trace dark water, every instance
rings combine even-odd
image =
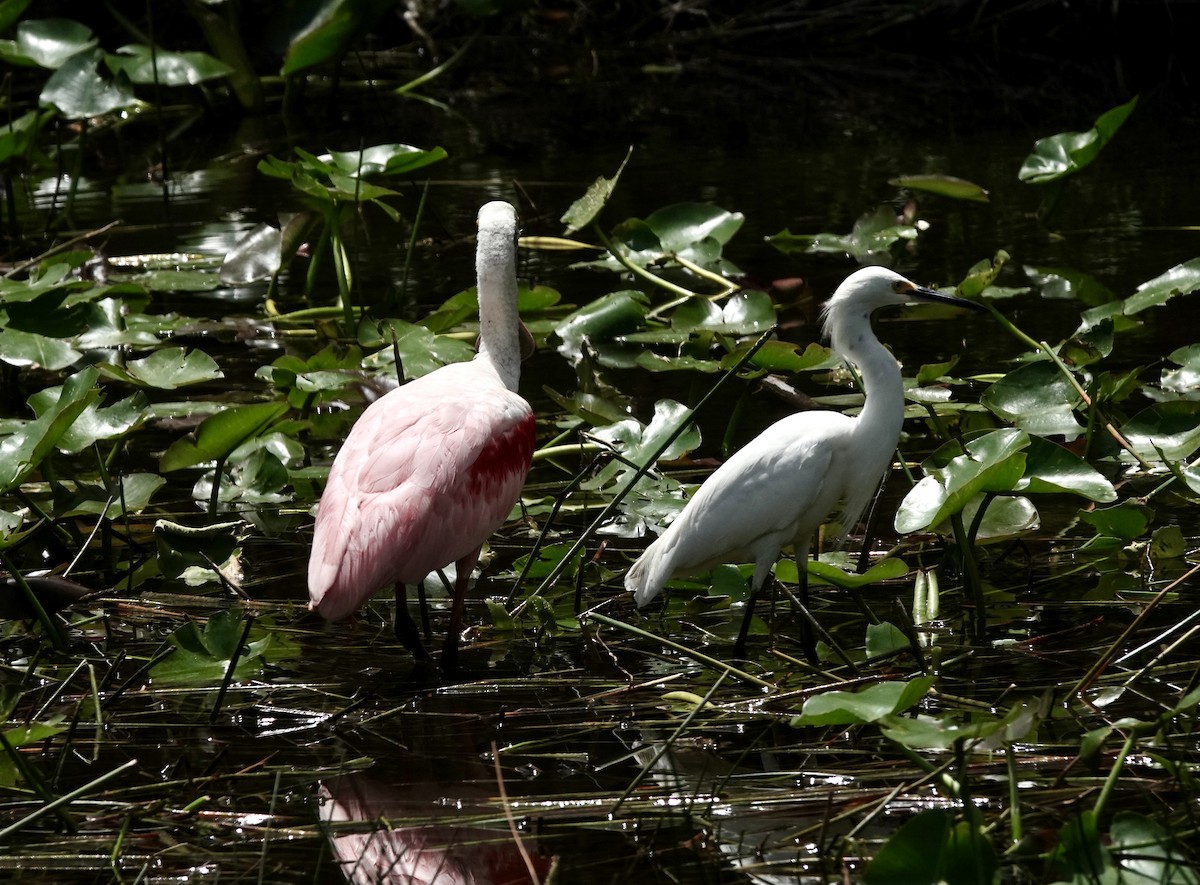
[[[680,673],[690,691],[712,682],[677,656],[647,644],[566,635],[513,644],[487,633],[465,652],[462,678],[448,681],[414,667],[389,636],[387,603],[374,604],[357,627],[326,628],[301,615],[308,516],[293,512],[280,519],[284,529],[247,542],[249,582],[257,610],[292,629],[302,654],[229,694],[217,726],[205,727],[210,700],[161,692],[132,697],[110,734],[75,738],[76,756],[65,762],[64,782],[82,781],[133,757],[176,798],[124,848],[124,867],[215,880],[232,868],[273,881],[338,881],[317,815],[337,797],[358,820],[387,819],[398,854],[488,858],[491,841],[505,846],[500,864],[522,869],[511,853],[511,826],[522,832],[542,873],[550,854],[562,856],[564,881],[795,881],[804,862],[818,863],[829,790],[861,790],[864,801],[881,797],[887,778],[874,741],[819,744],[772,719],[717,721],[664,758],[645,787],[615,816],[615,801],[679,719],[649,680]],[[919,211],[931,227],[897,266],[922,282],[953,284],[976,262],[1004,248],[1013,258],[1002,284],[1023,285],[1022,265],[1077,268],[1095,275],[1118,295],[1200,253],[1194,208],[1200,205],[1200,133],[1152,113],[1134,117],[1092,168],[1065,185],[1055,212],[1043,222],[1036,216],[1046,191],[1019,183],[1015,174],[1035,138],[1065,129],[1085,129],[1104,107],[1085,104],[1047,119],[910,117],[895,108],[881,120],[795,101],[731,114],[723,95],[707,113],[666,100],[630,121],[620,116],[646,95],[595,96],[556,130],[543,110],[526,126],[521,106],[539,97],[528,93],[445,116],[418,105],[391,107],[379,127],[295,137],[311,151],[390,141],[446,146],[451,159],[433,168],[422,245],[408,274],[408,314],[414,319],[471,282],[471,234],[475,209],[488,198],[510,199],[522,207],[525,234],[561,234],[558,217],[596,176],[613,174],[631,144],[635,149],[605,216],[607,225],[679,201],[709,202],[747,215],[726,255],[757,281],[802,276],[814,297],[790,307],[783,337],[801,343],[816,339],[815,308],[854,264],[832,256],[784,256],[763,241],[780,230],[844,232],[865,211],[904,200],[887,179],[903,174],[942,173],[976,181],[992,194],[988,205],[922,197]],[[261,154],[287,152],[276,128],[248,124],[174,145],[168,182],[147,179],[152,146],[122,141],[76,196],[69,225],[79,230],[122,219],[105,248],[112,255],[176,252],[224,253],[253,223],[299,207],[287,189],[254,171]],[[959,375],[1004,371],[1021,347],[978,317],[881,323],[877,328],[907,367],[960,355]],[[946,691],[988,698],[1010,682],[1033,694],[1080,676],[1069,642],[1006,656],[1002,670],[986,655],[951,672]],[[182,588],[167,586],[141,602],[114,603],[94,648],[111,659],[124,647],[148,653],[191,607]],[[1148,365],[1197,336],[1195,299],[1182,298],[1143,315],[1142,329],[1122,335],[1114,365]],[[374,212],[354,235],[356,274],[381,299],[400,284],[408,233]],[[522,277],[553,286],[576,305],[620,287],[615,277],[573,269],[556,253],[522,254]],[[267,330],[253,345],[230,339],[214,349],[233,386],[254,390],[253,370],[284,351],[307,355],[313,339],[273,337]],[[1001,309],[1032,336],[1057,341],[1075,330],[1079,307],[1028,295],[1006,302]],[[152,308],[215,318],[259,315],[263,287],[193,296],[158,296]],[[1081,613],[1046,602],[998,619],[994,639],[1026,636],[1033,621],[1067,631]],[[1047,571],[1054,538],[1040,538],[996,572],[997,584],[1016,589]],[[543,352],[522,379],[529,397],[544,404],[543,383],[569,393],[576,375],[558,356]],[[639,380],[636,391],[642,418],[660,395],[688,398],[693,381],[670,377]],[[834,594],[822,594],[823,617],[853,645],[862,631],[860,615]],[[104,870],[110,843],[100,833],[91,854],[66,841],[54,868]],[[56,184],[47,180],[23,217],[31,228],[49,216]],[[748,436],[785,405],[757,396],[740,435]],[[284,277],[278,299],[283,311],[308,306],[297,279]],[[515,529],[497,545],[502,562],[512,560],[532,539]],[[501,747],[508,802],[499,800],[491,745]],[[1086,641],[1094,647],[1112,639],[1122,622],[1109,618]],[[401,209],[412,218],[420,193],[417,183],[402,187]],[[701,416],[711,448],[721,433],[721,416]],[[589,605],[616,591],[612,580],[588,588]],[[171,859],[171,841],[187,842],[186,864]],[[617,601],[612,616],[636,620],[628,601]],[[57,852],[53,833],[37,832],[48,856]],[[210,797],[194,815],[178,810],[201,795]],[[1000,802],[1000,787],[981,790],[980,802]],[[723,614],[696,620],[712,630],[728,619]],[[878,837],[893,825],[884,818],[864,835]],[[757,702],[753,688],[739,687],[747,710]],[[533,481],[563,481],[540,466]],[[472,606],[471,621],[487,623],[483,606]],[[333,300],[331,283],[313,302]]]

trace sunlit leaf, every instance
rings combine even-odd
[[[791,719],[792,727],[860,724],[877,721],[888,714],[903,712],[918,703],[936,682],[935,677],[920,677],[907,681],[889,681],[878,683],[856,691],[827,691],[811,696],[804,702],[800,715]]]
[[[1073,299],[1093,307],[1113,301],[1116,297],[1110,289],[1090,274],[1070,268],[1026,266],[1022,269],[1033,285],[1037,287],[1042,297],[1048,299]]]
[[[1117,860],[1122,872],[1122,882],[1128,885],[1159,885],[1164,882],[1173,885],[1199,885],[1200,874],[1179,847],[1176,838],[1156,821],[1134,812],[1121,810],[1116,812],[1110,830],[1111,843],[1110,848]]]
[[[90,447],[98,441],[111,439],[124,435],[144,421],[147,415],[148,401],[144,394],[138,392],[109,406],[102,406],[97,402],[92,402],[77,416],[72,424],[57,441],[57,447],[64,452],[74,453]],[[47,388],[30,397],[30,406],[39,415],[55,406],[62,388]]]
[[[631,146],[616,172],[611,178],[597,177],[582,196],[572,203],[560,219],[565,226],[564,236],[568,236],[588,225],[595,219],[607,202],[632,154]]]
[[[1028,498],[1021,496],[999,496],[988,498],[979,493],[962,507],[963,523],[968,526],[973,525],[979,508],[987,499],[988,505],[975,536],[976,543],[982,544],[1010,540],[1037,529],[1040,524],[1040,517],[1036,508]],[[953,529],[947,522],[934,528],[941,534],[951,534]]]
[[[449,363],[466,361],[474,358],[475,350],[469,343],[444,336],[436,335],[424,326],[397,320],[388,320],[378,326],[372,324],[360,330],[359,342],[368,348],[382,345],[382,349],[371,359],[363,362],[370,367],[391,364],[394,351],[399,352],[404,378],[409,379],[423,376]]]
[[[245,441],[261,433],[288,411],[288,404],[271,402],[255,404],[232,406],[205,419],[197,429],[193,439],[184,438],[176,441],[165,451],[160,460],[160,467],[165,473],[224,458]]]
[[[1151,307],[1160,306],[1173,297],[1180,295],[1186,295],[1200,289],[1200,258],[1195,258],[1174,267],[1160,275],[1138,286],[1134,294],[1125,299],[1123,309],[1124,315],[1129,316]]]
[[[173,52],[160,49],[153,50],[148,45],[132,44],[120,48],[117,55],[106,55],[106,65],[115,73],[123,73],[132,83],[149,84],[157,83],[166,86],[176,86],[196,85],[203,82],[228,76],[234,70],[223,62],[204,52]]]
[[[292,35],[281,72],[287,76],[317,65],[332,61],[347,51],[355,38],[373,24],[393,6],[390,0],[324,0],[308,7],[311,17],[301,31]]]
[[[108,519],[118,519],[127,514],[140,513],[148,506],[154,494],[166,484],[166,480],[157,474],[141,473],[129,473],[114,478],[112,491],[107,491],[101,487],[94,487],[97,494],[86,494],[92,490],[76,484],[76,491],[84,497],[73,505],[66,515],[84,514],[89,513],[103,516]]]
[[[806,564],[806,571],[814,583],[823,583],[845,589],[856,589],[880,582],[899,579],[908,574],[908,566],[903,560],[893,557],[887,557],[875,563],[866,572],[859,574],[846,571],[828,561],[809,559]]]
[[[980,398],[980,402],[996,415],[1030,433],[1043,436],[1061,435],[1068,441],[1076,439],[1085,429],[1076,419],[1073,411],[1081,405],[1079,394],[1051,361],[1040,361],[1020,366],[989,387]]]
[[[901,629],[890,623],[885,621],[877,624],[868,624],[866,630],[865,648],[868,659],[872,659],[890,656],[896,653],[911,649],[911,644],[906,634]]]
[[[1174,350],[1168,357],[1170,361],[1175,363],[1181,367],[1179,369],[1163,369],[1160,385],[1162,389],[1189,399],[1200,399],[1200,344],[1194,344]]]
[[[52,371],[59,371],[72,365],[81,358],[81,353],[64,340],[35,333],[0,327],[0,360],[14,366],[23,367],[42,368]]]
[[[281,229],[263,222],[257,225],[244,235],[230,252],[226,254],[219,273],[220,280],[224,285],[237,286],[269,278],[282,267],[282,243],[283,235]]]
[[[785,253],[799,252],[845,254],[864,262],[886,255],[895,244],[903,240],[916,239],[919,233],[915,226],[898,222],[893,210],[887,206],[880,206],[876,211],[865,214],[856,220],[850,233],[846,235],[823,233],[811,235],[798,235],[786,230],[769,238],[770,243]]]
[[[1112,507],[1083,511],[1078,515],[1082,521],[1094,527],[1100,535],[1119,538],[1127,543],[1141,536],[1153,518],[1154,511],[1144,504],[1134,501],[1126,501]]]
[[[172,390],[183,386],[220,379],[224,376],[216,363],[208,354],[200,350],[187,351],[179,346],[157,350],[145,358],[127,361],[124,366],[113,364],[100,364],[98,368],[102,374],[134,385],[167,390]]]
[[[330,164],[341,173],[352,178],[375,175],[392,175],[407,174],[446,158],[447,152],[442,148],[423,149],[405,144],[394,143],[369,146],[360,151],[330,152],[319,159]]]
[[[130,107],[136,100],[127,78],[120,74],[111,79],[103,76],[98,67],[104,54],[99,50],[90,50],[71,56],[50,76],[43,88],[39,100],[44,105],[54,105],[66,118],[77,119],[101,116],[120,109]]]
[[[961,510],[979,493],[988,491],[1001,492],[1013,490],[1025,472],[1025,456],[1022,450],[1029,445],[1029,436],[1022,431],[1008,429],[990,432],[966,444],[967,453],[950,457],[957,444],[944,446],[923,464],[926,474],[910,491],[902,503],[895,517],[895,528],[902,534],[930,529]]]
[[[1176,401],[1154,404],[1141,411],[1120,428],[1122,435],[1145,460],[1152,461],[1160,460],[1159,449],[1168,460],[1181,460],[1187,458],[1200,447],[1200,401]],[[1126,461],[1131,457],[1122,451],[1121,458]]]
[[[242,526],[240,522],[215,523],[198,527],[188,526],[166,520],[157,520],[154,526],[154,531],[159,569],[165,578],[178,578],[190,567],[211,568],[212,563],[223,564],[234,555],[238,545],[237,532]]]
[[[580,356],[585,342],[605,341],[635,330],[643,324],[649,308],[649,298],[638,290],[623,290],[607,294],[570,314],[555,329],[555,334],[563,341],[559,349],[567,358],[576,359]]]
[[[59,390],[59,394],[53,403],[47,404],[44,412],[17,431],[0,440],[0,493],[6,493],[23,481],[55,447],[80,414],[100,397],[100,392],[96,386],[97,372],[92,368],[86,368],[68,378]]]
[[[890,179],[888,183],[894,186],[931,193],[955,199],[980,202],[989,202],[988,192],[980,186],[970,181],[948,175],[928,174],[926,175],[908,175]]]
[[[245,647],[240,644],[245,631],[245,619],[239,613],[227,610],[214,613],[202,630],[190,620],[167,638],[176,651],[151,670],[151,680],[168,684],[218,684],[224,679],[235,656],[237,660],[232,676],[234,680],[244,680],[262,671],[268,651],[276,652],[271,657],[285,657],[283,635],[256,624],[257,630],[252,628]],[[281,648],[274,648],[278,642]]]
[[[1085,132],[1069,132],[1043,138],[1036,142],[1032,152],[1025,160],[1018,174],[1020,180],[1029,183],[1047,183],[1077,172],[1089,165],[1119,129],[1137,105],[1136,97],[1125,104],[1109,110],[1098,118],[1092,128]]]
[[[57,70],[73,56],[91,49],[97,45],[97,39],[89,28],[79,22],[58,18],[45,19],[29,19],[18,23],[15,41],[0,40],[0,58],[12,64],[35,65],[52,70]]]
[[[1086,462],[1061,446],[1038,436],[1031,436],[1027,456],[1025,474],[1016,486],[1016,490],[1032,493],[1059,492],[1069,492],[1099,503],[1106,503],[1116,500],[1118,494],[1112,484]]]

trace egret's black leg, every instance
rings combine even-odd
[[[760,589],[756,582],[752,586],[750,595],[745,604],[745,612],[733,650],[733,658],[744,658],[747,638],[757,599]],[[772,580],[770,573],[765,580]]]
[[[804,610],[801,620],[801,645],[806,658],[810,664],[817,665],[819,661],[813,627],[809,620],[810,602],[809,598],[807,568],[806,570],[807,555],[797,558],[798,576],[798,594]]]
[[[429,660],[430,656],[424,646],[417,626],[408,610],[406,588],[404,584],[397,582],[395,586],[395,592],[396,610],[394,624],[394,630],[397,640],[420,661]]]

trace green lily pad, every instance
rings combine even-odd
[[[581,355],[584,342],[609,341],[640,328],[649,309],[649,298],[639,290],[622,290],[607,294],[570,314],[555,329],[555,333],[561,340],[560,352],[572,359],[578,359]]]
[[[1200,402],[1190,401],[1175,401],[1154,404],[1140,412],[1119,428],[1122,434],[1141,456],[1148,461],[1155,461],[1163,457],[1174,461],[1186,459],[1200,447]],[[1122,450],[1120,457],[1124,460],[1132,460],[1131,456]]]
[[[43,88],[39,98],[41,105],[54,105],[63,116],[73,120],[101,116],[131,106],[137,102],[127,78],[120,74],[110,80],[98,69],[104,53],[97,49],[78,53],[65,60],[50,76]]]
[[[845,589],[856,589],[876,583],[903,578],[908,572],[908,566],[904,561],[893,557],[887,557],[871,566],[866,572],[860,574],[848,572],[829,562],[809,559],[806,564],[806,572],[817,583],[822,583]]]
[[[1125,104],[1109,110],[1100,116],[1089,131],[1063,133],[1041,139],[1035,143],[1033,151],[1025,160],[1018,174],[1020,181],[1037,184],[1051,182],[1082,170],[1093,162],[1103,148],[1120,128],[1137,105],[1136,97]]]
[[[1099,503],[1107,503],[1116,500],[1117,494],[1113,485],[1085,461],[1062,447],[1040,437],[1031,436],[1027,456],[1025,474],[1015,487],[1017,491],[1033,493],[1069,492]]]
[[[1042,435],[1061,435],[1068,441],[1077,438],[1085,429],[1075,418],[1073,411],[1082,404],[1078,393],[1053,362],[1043,361],[1026,364],[1009,373],[986,390],[980,399],[981,403],[1000,419],[1014,424],[1031,434]]]
[[[132,44],[119,48],[117,55],[106,55],[106,65],[115,73],[123,73],[132,83],[149,84],[158,84],[175,87],[193,85],[228,76],[234,70],[223,62],[204,52],[173,52],[160,49],[152,51],[148,45]]]
[[[890,681],[878,683],[856,691],[828,691],[813,695],[804,702],[800,715],[790,721],[791,727],[838,725],[853,725],[875,722],[888,715],[905,711],[920,702],[936,682],[935,677],[920,677],[907,681]]]
[[[986,832],[971,820],[954,821],[950,812],[940,808],[930,808],[920,812],[891,835],[868,865],[864,877],[865,885],[977,885],[994,882],[998,867],[994,848]]]
[[[53,371],[59,371],[72,365],[80,359],[82,354],[66,341],[32,332],[19,331],[11,328],[0,327],[0,360],[18,367],[38,367]]]
[[[845,235],[822,233],[811,235],[792,234],[788,229],[768,238],[769,242],[784,253],[824,253],[849,255],[862,262],[868,262],[887,254],[894,245],[904,240],[916,239],[919,233],[917,228],[910,224],[898,223],[894,211],[888,206],[881,206],[876,210],[866,214],[856,220],[850,233]]]
[[[97,39],[89,28],[79,22],[58,18],[45,19],[29,19],[18,23],[15,41],[0,40],[0,58],[12,64],[28,66],[38,66],[51,70],[57,70],[73,56],[87,51],[97,46]]]
[[[261,672],[265,663],[265,654],[272,646],[275,634],[260,627],[255,638],[253,629],[245,647],[240,645],[245,629],[245,620],[240,614],[230,611],[221,611],[211,616],[202,631],[192,620],[185,624],[168,637],[168,642],[175,647],[175,652],[154,667],[150,672],[151,680],[173,685],[217,684],[223,681],[235,656],[237,660],[232,676],[235,681],[251,678]]]
[[[932,455],[923,465],[926,474],[906,496],[895,517],[895,528],[904,534],[931,529],[961,510],[981,492],[1005,492],[1014,490],[1024,473],[1027,460],[1023,451],[1029,444],[1029,435],[1022,431],[1007,429],[990,432],[968,443],[967,454],[951,456],[957,444],[944,446]]]
[[[86,368],[67,379],[59,390],[58,395],[35,420],[26,424],[19,430],[0,440],[0,493],[6,493],[21,483],[55,447],[80,414],[100,397],[100,392],[96,386],[97,374],[96,369]]]
[[[1070,268],[1024,266],[1024,272],[1043,298],[1054,300],[1077,300],[1089,306],[1094,307],[1113,301],[1116,297],[1110,289],[1090,274]]]
[[[1081,511],[1079,515],[1080,520],[1094,527],[1101,536],[1118,538],[1125,542],[1131,542],[1143,534],[1153,518],[1154,511],[1146,505],[1132,501],[1126,501],[1112,507]]]
[[[979,202],[989,202],[988,191],[971,181],[948,175],[927,174],[925,175],[908,175],[890,179],[888,183],[894,186],[921,191],[960,200]]]
[[[1174,267],[1160,275],[1139,285],[1134,294],[1125,299],[1122,311],[1127,317],[1151,307],[1161,306],[1173,297],[1190,294],[1200,289],[1200,258],[1195,258]]]
[[[173,390],[183,386],[221,379],[223,375],[216,362],[205,352],[198,350],[187,351],[181,347],[158,349],[145,358],[128,361],[124,366],[112,364],[100,364],[98,368],[102,374],[134,385],[165,390]]]
[[[565,226],[564,236],[568,236],[589,224],[596,218],[610,197],[632,153],[631,147],[612,178],[599,177],[590,185],[582,196],[572,203],[560,219]]]
[[[205,419],[197,429],[193,439],[184,438],[176,441],[165,451],[160,460],[160,469],[169,472],[224,458],[249,439],[261,434],[287,412],[288,404],[272,402],[229,407]]]

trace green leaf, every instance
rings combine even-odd
[[[1089,306],[1094,307],[1113,301],[1116,297],[1109,288],[1104,285],[1092,275],[1069,268],[1024,266],[1023,270],[1043,298],[1056,300],[1061,299],[1077,300]]]
[[[721,245],[726,245],[743,224],[745,219],[742,213],[726,211],[710,204],[698,203],[678,203],[659,209],[645,219],[645,223],[657,236],[665,253],[686,255],[700,243],[710,239]]]
[[[1068,441],[1076,438],[1086,429],[1075,419],[1074,410],[1082,404],[1078,393],[1053,362],[1041,361],[1020,366],[989,387],[980,398],[980,402],[999,418],[1035,435],[1061,435]]]
[[[868,659],[880,658],[911,649],[911,644],[905,633],[894,625],[888,622],[882,622],[877,624],[868,624],[866,630],[865,648]]]
[[[801,351],[798,345],[776,340],[772,340],[765,343],[755,354],[749,364],[755,368],[778,373],[794,373],[832,368],[842,362],[830,348],[811,342]],[[745,353],[755,342],[747,342],[733,350],[722,359],[721,368],[727,370],[731,369],[740,362]]]
[[[864,878],[866,885],[986,885],[996,882],[998,866],[994,849],[986,832],[976,821],[978,815],[968,812],[968,818],[955,824],[949,812],[938,807],[921,811],[892,834],[868,866]]]
[[[100,72],[99,67],[103,54],[99,49],[75,55],[66,60],[48,79],[38,99],[42,105],[53,105],[68,119],[80,119],[101,116],[117,110],[132,106],[136,100],[128,81],[122,74],[110,80]]]
[[[216,380],[224,377],[216,362],[207,354],[199,350],[188,352],[181,346],[156,350],[145,358],[127,361],[124,367],[112,364],[100,364],[98,368],[102,374],[138,386],[169,390],[192,384]]]
[[[149,404],[144,394],[139,392],[108,407],[102,407],[98,401],[90,403],[75,419],[56,444],[61,451],[75,453],[90,447],[98,441],[111,439],[122,436],[141,423],[146,418]],[[53,408],[61,395],[61,388],[46,388],[30,398],[29,404],[37,415]]]
[[[1123,885],[1199,885],[1200,877],[1188,858],[1178,847],[1171,834],[1157,822],[1140,814],[1128,811],[1117,811],[1110,828],[1111,850],[1120,865]]]
[[[19,367],[43,368],[50,371],[59,371],[72,365],[81,358],[81,353],[63,340],[46,336],[41,334],[0,327],[0,360]]]
[[[131,473],[114,478],[112,491],[99,487],[85,487],[81,484],[76,485],[76,492],[86,496],[74,503],[65,515],[88,514],[100,515],[107,519],[119,519],[125,514],[140,513],[148,506],[152,497],[167,482],[164,478],[155,474],[143,473]],[[98,494],[88,494],[94,489]]]
[[[169,579],[179,578],[187,569],[196,567],[210,569],[213,563],[220,565],[230,559],[237,550],[237,531],[242,527],[240,522],[215,523],[198,527],[188,526],[166,520],[157,520],[154,526],[154,531],[159,569],[163,576]]]
[[[967,454],[952,456],[958,443],[944,445],[923,464],[926,474],[906,496],[895,517],[895,527],[901,534],[928,530],[960,511],[978,494],[989,491],[996,492],[1012,491],[1023,476],[1025,469],[1025,457],[1022,451],[1029,445],[1029,436],[1021,430],[1005,429],[986,434],[966,444]]]
[[[120,48],[117,55],[107,55],[105,59],[108,67],[115,73],[123,73],[132,83],[157,84],[174,87],[192,85],[228,76],[234,70],[223,62],[204,52],[171,52],[139,44],[131,44]]]
[[[887,255],[892,246],[903,240],[917,239],[918,229],[910,224],[898,223],[894,211],[888,206],[881,206],[874,211],[866,214],[855,221],[850,233],[846,235],[823,233],[812,235],[796,235],[787,230],[768,238],[768,242],[785,253],[797,252],[843,254],[849,255],[862,262],[868,262]]]
[[[800,715],[791,720],[792,727],[860,724],[877,721],[884,716],[905,711],[918,703],[926,694],[936,681],[936,677],[920,677],[907,681],[889,681],[871,685],[857,691],[827,691],[811,696],[804,702]]]
[[[927,174],[925,175],[908,175],[890,179],[888,183],[894,186],[931,193],[955,199],[979,202],[989,202],[988,192],[980,186],[970,181],[947,175]]]
[[[1117,493],[1112,484],[1086,462],[1064,448],[1040,437],[1031,436],[1027,456],[1025,473],[1015,490],[1031,493],[1069,492],[1099,503],[1106,503],[1117,500]]]
[[[101,392],[96,388],[97,372],[92,368],[86,368],[67,379],[60,389],[58,396],[35,421],[29,422],[16,432],[0,440],[0,494],[6,494],[22,482],[54,448],[62,436],[68,431],[75,420],[87,407],[99,398]]]
[[[904,561],[893,557],[888,557],[876,563],[863,574],[850,573],[829,562],[809,559],[806,564],[806,573],[817,583],[824,583],[843,589],[857,589],[877,583],[902,578],[908,574],[908,566]]]
[[[1096,883],[1100,885],[1117,885],[1118,881],[1110,853],[1103,843],[1094,812],[1086,809],[1080,816],[1068,822],[1059,832],[1059,842],[1051,853],[1050,862],[1063,870],[1073,883]]]
[[[288,404],[271,402],[230,407],[205,419],[197,429],[194,440],[185,438],[178,440],[169,447],[160,459],[160,469],[169,472],[225,458],[240,445],[263,432],[288,411]]]
[[[610,178],[598,177],[588,188],[585,193],[570,206],[560,220],[565,225],[564,236],[568,236],[592,222],[604,207],[615,188],[621,174],[632,154],[631,146],[616,173]]]
[[[411,379],[425,375],[448,363],[468,361],[474,357],[475,351],[471,344],[448,337],[436,335],[424,326],[405,322],[401,320],[387,320],[377,327],[369,323],[360,328],[359,343],[366,347],[382,346],[382,350],[372,358],[365,361],[368,366],[390,365],[393,360],[393,335],[395,335],[394,348],[399,352],[404,378]]]
[[[331,152],[319,158],[324,164],[329,164],[352,179],[375,175],[391,176],[410,173],[446,158],[448,154],[441,146],[426,150],[406,144],[392,143],[365,147],[361,151]]]
[[[565,318],[554,330],[563,343],[558,350],[570,359],[579,359],[585,342],[609,341],[621,335],[634,331],[644,323],[649,307],[649,299],[644,293],[637,290],[623,290],[605,295],[580,308]]]
[[[1038,184],[1054,181],[1081,170],[1090,164],[1119,129],[1136,106],[1138,100],[1136,96],[1124,105],[1111,109],[1100,116],[1091,129],[1085,132],[1068,132],[1040,139],[1035,143],[1033,151],[1025,160],[1018,174],[1020,181]]]
[[[245,619],[231,611],[220,611],[210,617],[202,632],[193,621],[187,622],[167,638],[176,651],[151,670],[151,679],[168,684],[215,684],[223,681],[235,654],[238,658],[233,674],[233,680],[247,679],[259,673],[264,665],[263,652],[271,643],[270,633],[260,637],[257,642],[249,642],[244,649],[239,647],[245,626]]]
[[[391,0],[325,0],[308,8],[313,8],[312,17],[302,29],[292,37],[283,65],[282,74],[288,76],[314,66],[335,60],[347,51],[358,36],[366,31],[393,6]]]
[[[1082,521],[1094,527],[1099,535],[1118,538],[1125,542],[1132,542],[1144,533],[1154,516],[1153,510],[1144,504],[1133,501],[1126,501],[1112,507],[1083,511],[1078,515]]]
[[[17,37],[15,41],[0,41],[0,58],[10,63],[29,66],[34,65],[56,71],[73,56],[93,48],[99,42],[90,29],[77,21],[54,18],[49,19],[33,19],[20,22],[17,27]]]
[[[1156,403],[1141,411],[1120,428],[1122,435],[1147,462],[1160,460],[1159,449],[1167,460],[1181,460],[1187,458],[1200,447],[1200,402],[1186,401]],[[1130,456],[1122,450],[1121,455],[1122,460],[1131,460]]]
[[[1200,288],[1200,258],[1195,258],[1174,267],[1160,275],[1138,286],[1134,294],[1125,300],[1122,310],[1127,317],[1151,307],[1160,306],[1175,296],[1190,294]]]

